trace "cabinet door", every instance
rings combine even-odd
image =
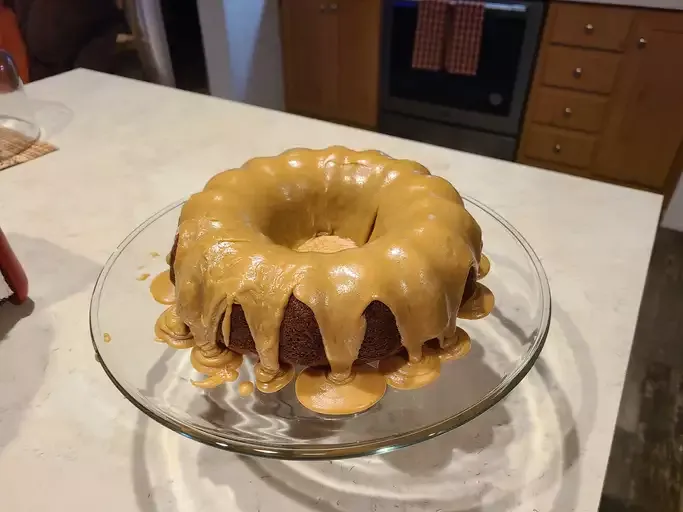
[[[354,124],[372,127],[376,126],[378,109],[380,55],[381,0],[338,0],[339,54],[339,112],[338,119]]]
[[[337,110],[338,84],[337,43],[338,45],[336,11],[330,8],[330,3],[325,0],[281,0],[280,11],[285,87],[285,103],[288,111],[322,118],[334,118]]]
[[[658,189],[663,186],[683,139],[683,68],[680,64],[683,53],[683,13],[663,12],[639,12],[627,45],[627,52],[617,80],[610,108],[610,114],[595,162],[593,173],[620,181],[635,183]]]

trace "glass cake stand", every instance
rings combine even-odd
[[[238,380],[208,391],[191,386],[190,379],[201,379],[190,364],[189,350],[176,350],[154,340],[154,323],[165,307],[153,300],[148,286],[154,276],[168,268],[164,258],[171,247],[183,201],[169,206],[142,224],[123,241],[107,262],[95,285],[90,308],[91,334],[95,350],[104,370],[119,390],[141,411],[173,431],[215,447],[250,455],[287,459],[328,459],[360,456],[387,452],[438,436],[470,421],[503,399],[528,373],[542,350],[549,328],[551,309],[550,288],[540,261],[524,238],[504,219],[479,202],[465,197],[466,207],[481,226],[484,237],[484,251],[491,261],[491,271],[482,281],[495,295],[496,305],[492,313],[483,319],[457,321],[472,338],[472,350],[462,359],[444,363],[439,378],[428,386],[410,391],[401,391],[390,388],[378,404],[364,412],[349,416],[323,416],[307,410],[297,402],[293,383],[274,394],[255,393],[245,398],[238,393],[239,382],[254,381],[254,360],[246,357]]]

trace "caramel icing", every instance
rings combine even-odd
[[[278,369],[278,337],[283,311],[291,294],[311,308],[315,314],[333,375],[348,376],[365,334],[364,308],[375,299],[391,308],[404,344],[412,360],[420,361],[423,342],[452,332],[469,270],[477,272],[481,251],[481,231],[465,208],[458,193],[446,180],[433,176],[417,162],[392,159],[376,151],[355,152],[338,146],[319,151],[295,149],[273,158],[255,158],[239,169],[220,173],[186,203],[180,216],[175,264],[178,312],[193,333],[198,349],[210,352],[217,349],[216,333],[221,327],[224,339],[229,340],[231,307],[236,302],[243,307],[262,365],[269,370]],[[292,251],[320,232],[351,240],[359,247],[332,253]]]
[[[173,304],[175,300],[175,288],[173,284],[170,280],[170,271],[166,270],[155,277],[150,284],[150,290],[155,300],[162,304]]]
[[[458,327],[457,328],[455,336],[445,339],[440,342],[440,347],[436,350],[441,361],[444,362],[462,358],[468,354],[471,349],[471,340],[469,335],[462,328]]]
[[[191,339],[193,367],[209,375],[207,386],[235,378],[237,353],[227,363],[217,359],[233,353],[229,349],[231,308],[236,303],[242,307],[259,356],[256,372],[258,389],[290,380],[294,372],[279,362],[280,324],[290,295],[310,307],[318,323],[330,369],[324,381],[341,389],[359,377],[352,369],[365,334],[364,310],[372,301],[380,301],[392,310],[407,356],[398,366],[406,366],[408,387],[417,385],[418,375],[438,375],[439,354],[422,346],[428,339],[449,339],[456,335],[456,322],[459,312],[471,317],[479,302],[487,302],[484,310],[493,308],[493,296],[478,284],[478,296],[460,305],[468,275],[483,276],[481,230],[464,206],[460,195],[446,180],[432,175],[420,164],[406,160],[395,160],[377,151],[358,152],[337,146],[321,150],[293,149],[276,157],[251,159],[240,168],[214,175],[203,191],[192,196],[181,210],[174,267],[177,288],[173,290],[167,275],[155,277],[151,289],[156,299],[170,300],[175,306],[158,327],[170,339],[179,334],[189,347]],[[162,328],[178,318],[190,332]],[[364,369],[362,379],[368,378],[384,380],[377,372]],[[220,328],[224,344],[216,339]],[[314,370],[306,370],[305,383]],[[205,361],[197,366],[198,353]]]
[[[285,363],[281,363],[278,370],[274,373],[266,369],[260,362],[255,366],[256,382],[256,387],[261,391],[265,393],[275,393],[287,385],[294,378],[294,368],[290,365]]]
[[[485,317],[493,310],[495,303],[494,296],[490,289],[481,283],[477,283],[474,294],[464,303],[461,306],[458,312],[458,317],[465,319],[480,319]]]
[[[326,368],[308,367],[298,376],[295,385],[295,393],[303,406],[315,412],[331,415],[342,415],[358,413],[370,408],[380,400],[386,391],[386,383],[384,377],[374,368],[365,364],[354,365],[353,370],[344,382],[338,383],[331,381]]]
[[[348,249],[356,248],[357,246],[353,240],[332,235],[319,235],[310,239],[299,246],[295,250],[299,252],[307,252],[332,253]]]
[[[171,306],[164,311],[155,324],[155,334],[157,339],[166,343],[173,348],[178,349],[190,348],[194,346],[194,340],[187,326],[185,325],[177,314],[175,306]]]
[[[241,383],[240,383],[238,387],[238,392],[240,396],[245,397],[249,396],[250,395],[254,392],[254,384],[250,381],[246,381]]]
[[[392,387],[398,389],[415,389],[426,386],[438,378],[440,374],[441,360],[437,352],[427,347],[424,347],[421,359],[417,361],[413,361],[406,358],[404,354],[398,354],[379,362],[379,370],[385,377],[388,384]]]
[[[440,375],[441,363],[462,358],[468,354],[471,348],[471,340],[469,335],[461,328],[457,326],[455,336],[440,339],[437,345],[430,343],[423,347],[423,359],[416,363],[409,362],[405,355],[400,354],[379,362],[379,370],[384,374],[388,384],[397,389],[417,389],[431,383]]]
[[[208,376],[205,380],[199,381],[192,381],[193,386],[204,388],[213,388],[226,382],[233,382],[240,376],[237,370],[241,365],[243,360],[243,356],[232,351],[224,349],[211,356],[206,355],[195,346],[191,352],[191,363],[195,370]]]
[[[478,279],[481,279],[485,277],[490,271],[490,261],[488,257],[484,254],[482,254],[481,257],[479,267],[478,275]]]

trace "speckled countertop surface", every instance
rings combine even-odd
[[[595,511],[598,505],[661,201],[660,196],[313,120],[80,70],[29,85],[48,137],[60,151],[0,172],[0,222],[29,276],[34,307],[0,307],[0,496],[4,509],[16,511],[57,510],[82,511],[355,511]],[[460,429],[420,445],[379,456],[332,462],[286,462],[240,457],[200,445],[148,420],[119,394],[94,359],[88,325],[90,293],[102,265],[121,240],[142,221],[166,205],[198,189],[217,171],[239,165],[252,156],[274,154],[293,146],[321,147],[334,144],[380,149],[392,155],[417,160],[505,216],[532,244],[546,268],[553,293],[553,317],[549,338],[539,363],[508,399]]]

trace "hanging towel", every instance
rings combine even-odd
[[[484,20],[484,12],[485,8],[483,0],[452,0],[452,29],[451,36],[446,49],[445,68],[450,73],[469,76],[475,76],[478,68]]]
[[[416,69],[431,70],[439,70],[443,68],[443,63],[447,21],[449,6],[449,0],[420,0],[418,7],[418,13],[413,50],[412,67]]]

